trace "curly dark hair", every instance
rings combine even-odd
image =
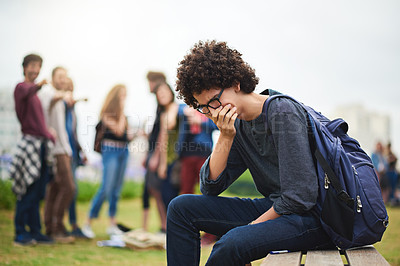
[[[241,53],[234,49],[230,49],[225,42],[218,42],[214,40],[205,42],[199,41],[184,58],[179,64],[177,71],[177,75],[176,90],[179,94],[179,98],[184,100],[186,104],[196,108],[198,104],[192,94],[199,94],[203,91],[215,88],[228,88],[240,83],[241,92],[249,93],[253,92],[260,79],[255,75],[255,70],[250,67],[241,57]]]
[[[39,55],[35,54],[30,54],[24,57],[22,65],[24,68],[27,67],[30,62],[40,62],[41,65],[43,61],[43,60]]]

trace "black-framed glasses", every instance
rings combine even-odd
[[[198,111],[203,114],[208,114],[210,113],[210,109],[208,108],[216,109],[222,105],[220,101],[220,98],[224,90],[225,89],[221,89],[220,93],[215,97],[210,100],[209,101],[206,105],[197,105],[199,106],[195,109]]]

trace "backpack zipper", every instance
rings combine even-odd
[[[361,213],[362,205],[361,199],[359,195],[357,195],[356,198],[357,206],[356,211],[359,213]],[[353,171],[356,177],[357,175],[358,177],[358,173],[354,165],[352,165]]]
[[[356,169],[354,165],[352,165],[353,170],[355,175],[358,175],[358,171],[357,173]]]
[[[362,203],[359,195],[358,194],[356,198],[357,200],[357,212],[360,213],[361,213]]]
[[[329,187],[330,181],[328,177],[327,173],[325,173],[324,182],[324,188],[327,190]]]

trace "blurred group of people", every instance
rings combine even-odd
[[[212,134],[217,128],[213,122],[200,113],[184,104],[176,104],[174,92],[170,85],[166,82],[166,78],[163,73],[149,71],[147,76],[150,92],[156,96],[157,106],[153,127],[148,137],[148,143],[149,147],[147,155],[143,164],[146,169],[145,180],[143,194],[143,227],[146,231],[148,227],[149,199],[150,194],[155,198],[160,220],[160,233],[166,233],[166,215],[168,206],[171,200],[180,194],[193,194],[195,191],[195,187],[199,180],[199,175],[200,169],[205,161],[211,153],[213,145]],[[205,234],[203,243],[215,241],[215,237]]]
[[[10,171],[13,181],[13,190],[17,197],[15,217],[15,235],[14,243],[18,245],[29,245],[37,243],[50,244],[57,242],[64,243],[72,243],[77,238],[94,238],[96,234],[92,228],[93,221],[98,217],[104,201],[108,201],[109,225],[105,232],[110,235],[120,235],[129,228],[117,223],[116,217],[119,198],[129,157],[129,144],[138,133],[133,131],[124,112],[128,88],[123,84],[117,84],[108,93],[102,106],[96,130],[100,137],[98,150],[102,155],[103,172],[100,186],[92,201],[86,220],[80,228],[77,221],[76,200],[78,188],[75,172],[78,166],[85,164],[87,160],[78,140],[75,107],[76,103],[88,99],[75,99],[73,95],[74,87],[65,67],[55,67],[51,74],[51,81],[43,80],[36,83],[43,61],[39,55],[31,54],[25,57],[22,64],[25,80],[16,86],[14,96],[16,113],[20,123],[23,136],[17,147]],[[150,197],[154,197],[159,215],[161,235],[166,233],[166,215],[169,202],[179,194],[193,194],[199,179],[200,168],[211,153],[213,145],[212,134],[217,128],[213,122],[194,109],[176,102],[174,92],[163,73],[150,71],[147,75],[150,93],[154,93],[157,105],[153,127],[148,136],[148,152],[143,164],[146,170],[142,199],[143,205],[143,229],[148,231],[149,219]],[[39,204],[41,199],[45,199],[44,212],[44,221],[45,229],[42,234]],[[70,230],[64,225],[64,215],[67,210],[69,214]],[[214,236],[206,235],[205,239],[215,240]]]
[[[396,192],[398,184],[399,174],[396,168],[397,161],[397,157],[392,151],[390,142],[385,146],[380,142],[376,143],[375,151],[371,154],[371,158],[375,169],[377,173],[382,193],[382,196],[385,203],[389,203],[394,206],[399,205],[400,199]]]
[[[21,125],[22,137],[17,146],[17,150],[12,162],[9,175],[14,179],[13,190],[17,197],[15,217],[15,245],[29,245],[37,243],[50,244],[55,242],[70,243],[74,241],[76,237],[86,238],[77,224],[76,203],[77,189],[75,171],[78,165],[86,163],[86,157],[78,141],[76,128],[77,122],[74,106],[77,102],[84,99],[77,100],[73,98],[74,86],[72,80],[68,77],[66,68],[56,67],[52,72],[52,78],[50,84],[45,80],[34,83],[40,72],[43,60],[39,55],[31,54],[24,57],[23,64],[24,81],[16,85],[14,95],[16,114]],[[41,231],[39,201],[45,199],[44,215],[45,235]],[[72,229],[69,232],[63,222],[64,214],[69,209],[69,220]]]

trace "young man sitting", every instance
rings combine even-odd
[[[198,265],[200,256],[200,230],[222,237],[215,244],[206,265],[242,265],[266,256],[271,250],[288,250],[292,251],[329,248],[335,247],[322,228],[319,219],[313,211],[318,195],[318,182],[308,137],[306,115],[301,106],[287,99],[282,98],[276,99],[269,105],[267,119],[264,112],[264,103],[269,96],[279,92],[268,90],[261,94],[254,93],[258,80],[253,69],[243,61],[239,52],[230,48],[223,42],[210,41],[197,43],[180,63],[177,75],[177,90],[186,103],[212,119],[220,131],[220,135],[212,153],[202,167],[200,174],[200,184],[202,195],[182,195],[174,199],[169,205],[167,219],[167,257],[169,265]],[[218,195],[230,186],[247,168],[251,173],[258,191],[265,197],[256,199],[219,197]],[[271,130],[265,130],[266,121]]]

